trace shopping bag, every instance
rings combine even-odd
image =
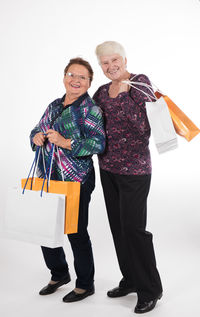
[[[77,233],[78,231],[79,206],[80,192],[80,182],[60,181],[50,180],[49,183],[48,188],[48,192],[51,193],[64,194],[66,198],[65,203],[65,216],[64,233],[66,234]],[[31,182],[32,182],[32,190],[34,191],[41,190],[43,183],[44,179],[40,178],[34,178],[33,181],[29,178],[27,183],[26,188],[29,189],[31,188]],[[24,187],[27,180],[27,179],[23,179],[22,178],[21,183],[22,188]],[[45,181],[44,190],[46,193],[47,191],[47,181]]]
[[[65,195],[61,195],[43,192],[41,196],[41,191],[25,190],[23,195],[20,185],[18,188],[12,188],[8,191],[6,201],[6,206],[4,210],[3,231],[3,236],[14,239],[53,248],[62,246],[64,241],[64,233],[63,235],[64,227],[65,205]]]
[[[43,163],[44,159],[43,149],[38,147],[36,152],[35,159],[35,165],[33,164],[31,168],[33,172],[32,178],[29,178],[31,172],[29,172],[28,179],[21,179],[22,188],[25,188],[35,190],[40,190],[51,193],[64,194],[66,199],[65,200],[65,217],[64,234],[78,233],[79,204],[80,196],[80,182],[64,181],[64,177],[61,163],[58,148],[57,146],[53,145],[50,155],[51,157],[49,169],[49,173],[47,176],[47,172],[45,172],[45,178],[43,179],[34,177],[35,170],[37,169],[37,166],[41,152],[43,156]],[[63,181],[50,180],[51,175],[52,165],[54,157],[54,151],[56,147]],[[44,165],[44,170],[46,171],[46,167]]]
[[[177,105],[167,96],[157,91],[158,92],[155,92],[156,97],[159,98],[162,96],[166,102],[172,119],[177,135],[178,134],[181,136],[185,137],[187,141],[191,141],[196,135],[200,133],[200,129],[193,123]]]
[[[122,81],[129,85],[137,90],[141,92],[146,96],[149,101],[145,102],[146,106],[146,110],[148,119],[154,139],[156,147],[159,153],[160,154],[170,150],[176,149],[178,145],[177,139],[176,132],[174,128],[168,107],[166,102],[163,97],[157,98],[154,93],[152,86],[148,84],[132,80],[133,78],[130,80]],[[146,89],[144,92],[141,88],[146,87]]]
[[[151,129],[157,149],[160,154],[170,150],[176,149],[178,145],[177,140],[176,132],[175,131],[171,118],[167,105],[163,97],[160,97],[159,99],[154,102],[146,102],[146,107],[147,115],[151,128]]]

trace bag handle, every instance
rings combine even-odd
[[[53,145],[50,153],[51,159],[50,161],[49,172],[47,176],[47,171],[45,163],[44,155],[44,151],[43,147],[37,146],[35,156],[31,167],[25,184],[23,189],[22,194],[24,194],[28,181],[32,171],[31,183],[30,189],[32,190],[34,179],[35,172],[37,169],[41,152],[42,150],[42,155],[44,170],[45,173],[41,191],[40,196],[42,197],[45,181],[47,180],[47,191],[48,193],[48,188],[49,186],[52,169],[53,159],[55,150],[55,146],[57,151],[60,168],[62,177],[62,181],[64,181],[64,175],[60,157],[58,145],[56,147],[54,143]]]
[[[130,86],[141,92],[148,97],[151,102],[152,100],[151,101],[152,96],[156,101],[157,99],[157,98],[154,93],[152,89],[150,88],[151,86],[147,84],[143,83],[140,83],[129,80],[125,80],[127,81],[122,81],[122,83],[128,84]],[[153,95],[153,96],[147,93],[135,86],[136,85],[140,85],[140,86],[148,88]]]
[[[63,168],[61,162],[59,150],[59,148],[60,147],[56,146],[58,157],[60,168],[62,177],[62,181],[64,181],[64,177]]]
[[[24,194],[26,186],[27,186],[28,181],[30,177],[30,175],[33,169],[33,171],[31,185],[31,190],[32,188],[32,183],[36,167],[37,164],[38,166],[38,162],[41,148],[38,146],[37,145],[35,156],[31,167],[26,181],[23,189],[22,194]]]
[[[51,159],[50,163],[48,176],[47,177],[47,172],[45,175],[41,191],[41,195],[42,197],[42,193],[44,188],[45,180],[47,180],[47,193],[48,191],[48,190],[50,182],[51,175],[52,169],[53,161],[55,150],[56,147],[59,163],[62,177],[62,181],[64,181],[64,175],[62,166],[60,157],[59,150],[58,145],[57,147],[54,143],[53,145],[50,153],[51,157]]]
[[[131,78],[129,79],[131,80],[125,80],[121,82],[127,84],[133,88],[134,88],[139,91],[146,95],[149,100],[152,101],[152,96],[155,100],[159,100],[158,99],[155,94],[152,86],[155,86],[156,90],[162,94],[163,94],[156,85],[151,82],[151,85],[148,85],[150,84],[134,81],[132,80],[138,75],[136,75]],[[145,92],[134,85],[136,85],[141,86],[146,88],[150,91],[152,95],[151,95],[146,92]]]
[[[62,180],[63,182],[64,180],[64,175],[62,166],[60,157],[59,150],[58,145],[57,147],[54,143],[51,151],[52,153],[52,155],[50,165],[50,167],[48,177],[48,183],[50,182],[52,167],[53,161],[55,150],[56,149],[58,157],[60,170],[61,170]]]
[[[44,187],[45,182],[47,179],[47,193],[48,191],[49,183],[52,169],[53,159],[55,147],[55,144],[53,144],[53,145],[50,152],[51,159],[50,162],[49,171],[48,176],[46,172],[44,178],[41,191],[40,195],[42,198],[42,195]]]

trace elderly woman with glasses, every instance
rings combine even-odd
[[[109,221],[122,277],[118,287],[108,291],[107,295],[112,298],[117,297],[124,296],[132,292],[137,292],[138,300],[134,313],[144,313],[153,309],[162,295],[162,287],[160,277],[157,269],[152,240],[152,234],[146,231],[147,203],[147,197],[149,192],[151,177],[151,162],[149,148],[150,127],[147,118],[145,106],[145,101],[149,101],[147,95],[151,94],[148,88],[144,88],[141,83],[150,85],[149,79],[144,75],[136,75],[127,71],[127,61],[125,51],[121,44],[113,41],[108,41],[97,46],[96,51],[97,58],[105,76],[111,81],[98,89],[93,98],[103,111],[105,121],[106,141],[107,141],[104,153],[99,155],[100,174]],[[134,84],[136,88],[132,88],[124,81],[134,79]]]
[[[88,210],[91,194],[95,186],[95,177],[92,158],[92,154],[100,153],[104,150],[105,142],[105,136],[101,112],[99,108],[87,93],[93,78],[93,70],[88,62],[80,58],[75,58],[70,60],[64,71],[64,85],[67,93],[61,98],[54,100],[47,108],[44,114],[37,125],[32,131],[30,137],[33,150],[38,146],[44,146],[45,165],[49,166],[50,155],[53,144],[57,145],[63,169],[64,181],[77,181],[81,183],[78,230],[78,233],[68,235],[74,257],[74,263],[75,271],[77,276],[75,289],[66,295],[63,299],[64,302],[72,302],[81,300],[94,293],[94,266],[92,249],[89,235],[87,230],[88,222]],[[55,292],[61,286],[70,282],[70,276],[68,266],[63,248],[52,248],[42,247],[43,255],[47,266],[51,273],[51,281],[38,293],[41,295],[47,295]],[[52,169],[51,179],[62,180],[58,157],[56,156],[54,160],[54,165]],[[38,168],[38,177],[44,177],[44,172],[42,158]]]

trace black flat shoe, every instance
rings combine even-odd
[[[65,284],[69,283],[71,280],[71,278],[69,274],[68,275],[68,276],[60,281],[54,284],[49,284],[45,286],[45,287],[40,290],[39,294],[42,295],[48,295],[54,293],[57,289],[58,288]]]
[[[125,296],[129,294],[129,293],[136,292],[136,289],[134,288],[130,288],[120,287],[121,286],[114,288],[113,289],[108,291],[107,294],[107,296],[111,298],[115,298]]]
[[[162,295],[162,292],[158,297],[150,301],[146,302],[138,302],[135,308],[134,312],[140,314],[148,312],[154,309],[158,300],[161,299]]]
[[[64,302],[72,302],[79,301],[95,293],[94,286],[92,289],[88,290],[87,289],[84,293],[80,294],[76,293],[75,291],[71,291],[71,292],[64,296],[63,301]]]

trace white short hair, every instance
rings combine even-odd
[[[100,57],[106,55],[119,54],[125,60],[126,55],[125,51],[123,47],[120,43],[113,41],[105,41],[97,46],[95,52],[97,56],[98,61],[100,62]]]

